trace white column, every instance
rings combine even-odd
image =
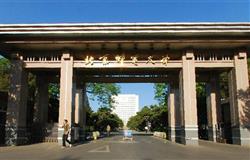
[[[76,89],[75,96],[75,123],[81,125],[82,125],[82,108],[83,110],[82,105],[83,105],[82,102],[83,104],[82,99],[83,101],[82,96],[82,90],[80,89]]]
[[[169,88],[170,90],[168,97],[168,139],[173,142],[177,141],[176,140],[176,129],[177,129],[181,126],[177,126],[178,124],[178,120],[176,120],[178,115],[176,113],[179,109],[179,98],[178,87],[177,87],[172,84]]]
[[[195,68],[194,55],[192,50],[185,52],[187,53],[182,56],[182,69],[180,75],[180,87],[181,97],[180,95],[181,101],[181,108],[184,110],[180,111],[183,113],[182,122],[183,131],[179,135],[182,136],[181,141],[181,143],[187,144],[198,145],[198,128],[197,117],[196,86],[196,79]]]
[[[82,127],[83,129],[83,98],[82,89],[76,89],[75,92],[75,115],[74,120],[76,125],[75,128],[75,137],[74,137],[76,141],[79,141],[80,139],[81,133],[80,135],[81,131]]]
[[[61,143],[63,133],[63,129],[60,127],[63,125],[64,119],[67,119],[71,126],[72,122],[73,124],[72,117],[72,99],[73,93],[72,95],[73,85],[73,57],[68,53],[63,53],[61,60],[61,65],[60,84],[60,96],[59,115],[59,119],[58,138],[58,142]]]
[[[220,98],[219,83],[219,79],[216,75],[212,75],[212,76],[209,83],[207,85],[207,110],[208,128],[208,140],[217,142],[216,141],[216,128],[218,127],[218,123],[221,122],[221,118],[220,120],[221,115]]]
[[[245,52],[240,52],[234,56],[234,67],[229,73],[229,82],[230,104],[231,120],[232,130],[232,140],[233,144],[249,145],[250,143],[250,118],[249,114],[250,106],[246,104],[249,103],[249,81],[248,76],[247,57],[247,53]]]

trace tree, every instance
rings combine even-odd
[[[59,97],[60,87],[58,83],[50,83],[49,82],[48,87],[49,98],[58,99],[59,99]]]
[[[8,59],[1,57],[0,58],[0,91],[4,91],[7,92],[9,87],[9,79],[10,67],[10,63]]]
[[[87,92],[89,95],[91,100],[97,100],[100,106],[103,107],[113,107],[113,102],[114,102],[112,98],[113,95],[118,95],[116,94],[120,93],[120,86],[116,84],[112,83],[87,83]]]
[[[197,84],[196,82],[196,91],[197,97],[205,97],[206,95],[206,83],[202,82],[198,82]]]
[[[149,122],[150,124],[151,122],[151,131],[166,131],[167,129],[168,117],[167,108],[164,106],[150,105],[152,106],[147,106],[143,107],[141,111],[139,112],[134,116],[130,118],[127,124],[127,126],[131,129],[132,129],[140,131],[144,131],[145,126],[147,126]]]
[[[60,88],[58,83],[49,83],[48,86],[48,94],[49,98],[48,111],[48,121],[51,122],[56,122],[58,121],[59,111],[59,95],[60,97],[59,92]]]
[[[138,111],[136,115],[131,117],[127,123],[127,127],[134,130],[143,131],[145,126],[146,126],[148,119],[151,115],[151,112],[149,107],[147,106],[146,106],[142,108],[140,112],[139,113]]]
[[[164,83],[155,83],[154,86],[154,90],[155,94],[154,98],[158,101],[159,105],[164,106],[166,106],[167,102],[168,88],[168,84]]]
[[[100,107],[97,112],[89,112],[90,116],[88,117],[87,118],[87,123],[89,126],[93,126],[93,130],[103,131],[107,131],[106,130],[107,125],[110,125],[111,129],[112,130],[114,131],[118,129],[119,128],[123,127],[123,123],[121,119],[115,114],[113,114],[111,109],[106,107]]]
[[[154,105],[152,106],[151,107],[152,115],[149,120],[151,123],[151,130],[154,131],[160,131],[164,132],[167,131],[168,119],[168,114],[167,107],[165,106],[160,106]]]

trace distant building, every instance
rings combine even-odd
[[[126,126],[127,123],[130,117],[136,115],[136,114],[139,110],[139,96],[135,94],[118,94],[117,96],[113,96],[114,102],[114,108],[113,112],[117,114],[122,120],[125,126]]]

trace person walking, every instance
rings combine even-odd
[[[70,127],[67,118],[66,120],[65,118],[64,123],[62,127],[64,130],[62,139],[63,141],[62,145],[64,146],[62,147],[66,147],[66,142],[69,143],[69,147],[73,146],[72,145],[70,141],[68,140],[68,136],[70,131]]]
[[[110,125],[107,125],[106,132],[107,130],[107,136],[110,136],[110,132],[111,128]]]
[[[145,126],[145,130],[147,134],[148,131],[148,126]]]

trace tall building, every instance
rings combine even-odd
[[[113,112],[117,114],[122,120],[125,126],[126,126],[127,123],[130,117],[136,115],[136,114],[139,110],[139,96],[135,94],[118,94],[117,96],[113,96],[114,104],[114,108]]]

